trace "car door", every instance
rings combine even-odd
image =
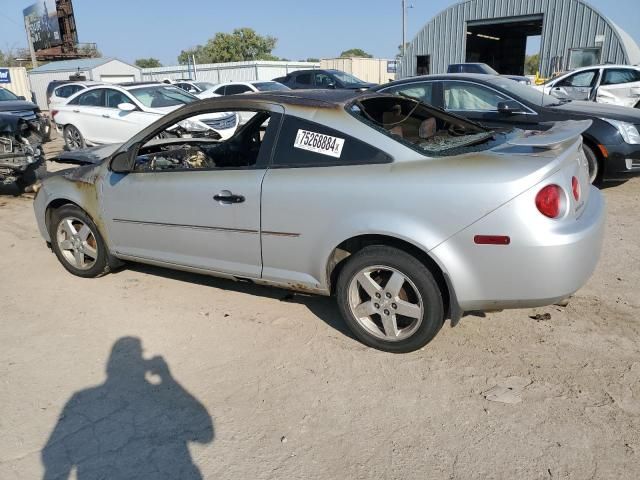
[[[629,68],[606,68],[604,71],[602,80],[596,94],[596,101],[602,103],[615,104],[630,107],[634,107],[640,103],[640,70]]]
[[[232,85],[226,85],[225,96],[234,95],[250,92],[252,92],[252,90],[249,86],[241,84],[230,84]]]
[[[562,100],[590,100],[598,82],[600,74],[600,69],[590,69],[575,73],[557,81],[551,88],[549,93],[554,96]]]
[[[442,82],[443,102],[443,108],[448,111],[491,127],[516,127],[525,129],[535,127],[539,121],[536,113],[521,103],[509,96],[490,87],[475,82],[450,80]],[[499,111],[498,107],[502,102],[512,106],[512,111],[508,113]]]
[[[310,89],[314,87],[312,74],[309,72],[304,72],[295,75],[294,80],[293,87],[291,88],[298,89]]]
[[[440,83],[435,81],[417,81],[415,82],[405,83],[384,88],[378,90],[382,93],[388,93],[412,97],[422,102],[438,107],[442,107],[441,96],[441,91],[437,88]]]
[[[160,115],[142,111],[137,103],[128,95],[118,90],[107,88],[105,91],[105,107],[101,115],[102,127],[105,131],[104,135],[105,143],[118,143],[125,142],[152,123],[160,118]],[[118,105],[128,103],[135,105],[136,109],[131,111],[119,110]]]
[[[72,124],[78,129],[86,141],[93,143],[106,143],[107,133],[104,129],[104,119],[102,116],[104,113],[104,97],[105,89],[91,89],[72,99],[64,110],[69,114],[65,116],[65,124]]]
[[[280,123],[280,111],[260,112],[263,117],[256,116],[253,123],[225,142],[208,141],[210,146],[205,161],[193,146],[198,144],[198,139],[191,139],[155,152],[138,156],[135,170],[127,174],[110,173],[110,177],[104,182],[104,208],[110,242],[117,253],[126,257],[252,278],[260,278],[262,265],[260,237],[260,215],[261,187]],[[259,151],[252,150],[254,156],[238,162],[236,156],[246,141],[259,143]],[[172,156],[185,159],[179,164],[170,162]],[[200,115],[214,112],[202,111]]]
[[[324,72],[317,72],[313,75],[314,79],[314,88],[320,89],[324,89],[341,88],[342,86],[340,82],[336,79],[328,74]]]

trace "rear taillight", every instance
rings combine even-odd
[[[575,201],[579,201],[581,192],[580,187],[580,185],[578,180],[575,176],[573,177],[572,178],[572,190]]]
[[[557,185],[548,185],[541,189],[536,196],[535,202],[538,209],[542,214],[550,218],[556,218],[560,216],[562,204],[562,189]]]
[[[58,112],[58,110],[51,110],[50,112],[52,119],[54,119]]]

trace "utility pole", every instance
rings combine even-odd
[[[402,38],[401,53],[404,58],[406,51],[406,32],[407,12],[409,8],[413,8],[413,5],[409,4],[408,6],[406,0],[402,0]]]
[[[402,0],[402,42],[401,49],[402,57],[404,57],[406,52],[406,0]]]

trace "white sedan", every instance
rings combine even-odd
[[[67,102],[52,109],[51,114],[58,130],[62,132],[65,143],[68,150],[77,150],[89,145],[98,145],[124,142],[168,113],[177,109],[184,105],[199,99],[175,86],[163,84],[124,84],[122,85],[97,86],[82,91],[69,98]],[[238,114],[231,112],[217,112],[186,120],[168,129],[162,136],[190,137],[203,137],[225,140],[233,135],[238,125]]]
[[[539,90],[563,100],[590,100],[600,103],[640,108],[640,67],[625,65],[597,65],[577,69],[553,79],[542,85],[533,87]]]
[[[225,96],[255,92],[265,92],[290,90],[290,88],[276,81],[250,81],[248,82],[231,82],[219,84],[207,89],[195,95],[202,99],[218,96]]]

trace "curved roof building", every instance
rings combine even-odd
[[[640,64],[640,47],[629,35],[591,6],[581,0],[468,0],[456,4],[441,12],[422,28],[408,46],[406,54],[400,63],[400,76],[407,76],[430,73],[445,73],[450,63],[473,62],[485,62],[501,73],[519,75],[523,73],[527,37],[540,35],[540,62],[539,69],[542,75],[595,63]]]

